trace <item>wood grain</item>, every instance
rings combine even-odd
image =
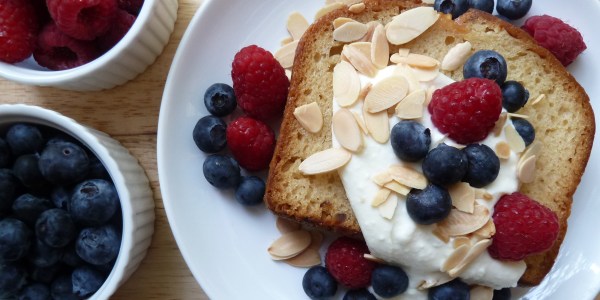
[[[156,220],[154,237],[147,256],[139,268],[132,276],[117,292],[111,299],[208,299],[192,275],[184,261],[175,242],[168,223],[161,197],[156,164],[156,137],[160,105],[164,86],[172,60],[182,36],[196,10],[203,0],[179,0],[178,20],[168,45],[153,65],[135,79],[122,86],[105,91],[93,92],[80,92],[66,91],[54,88],[27,86],[0,79],[0,103],[24,103],[40,106],[57,111],[80,122],[105,132],[117,139],[139,159],[151,182],[156,206]]]

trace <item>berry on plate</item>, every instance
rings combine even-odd
[[[328,247],[325,259],[326,268],[329,272],[338,282],[351,289],[362,288],[366,287],[371,283],[372,273],[376,266],[375,263],[364,258],[364,255],[370,252],[365,242],[347,237],[341,237],[336,240]]]
[[[463,74],[465,79],[472,78],[484,78],[493,80],[500,85],[506,80],[507,74],[507,64],[503,56],[497,52],[492,50],[479,50],[470,57],[468,58],[463,67]]]
[[[431,117],[433,123],[442,133],[446,133],[452,139],[461,144],[466,144],[478,142],[486,138],[498,119],[502,109],[502,93],[500,87],[492,80],[477,78],[470,78],[462,81],[453,83],[435,91],[431,101],[428,106]]]
[[[265,183],[261,178],[254,176],[247,176],[243,177],[239,185],[236,189],[235,194],[235,199],[240,203],[244,205],[257,205],[262,203],[264,196],[266,187]]]
[[[501,85],[502,97],[503,97],[502,104],[505,109],[509,112],[513,113],[517,111],[524,106],[527,102],[529,98],[529,94],[528,90],[523,87],[523,85],[518,82],[514,81],[506,81]]]
[[[46,0],[47,6],[51,16],[60,30],[70,37],[80,40],[92,40],[102,35],[108,31],[112,24],[117,11],[117,0],[80,0],[76,1],[70,0]]]
[[[528,18],[522,27],[528,33],[543,47],[547,49],[565,66],[571,64],[577,57],[581,53],[587,48],[582,36],[579,31],[557,18],[547,15],[535,16]]]
[[[496,8],[498,13],[512,20],[520,19],[526,15],[529,11],[532,5],[532,0],[497,0]]]
[[[533,126],[530,122],[525,119],[517,118],[513,118],[512,121],[513,125],[518,133],[522,137],[524,141],[526,146],[529,146],[535,139],[535,130]]]
[[[373,271],[372,278],[372,286],[375,293],[380,296],[385,298],[389,298],[394,297],[405,292],[408,287],[409,279],[405,271],[400,268],[395,266],[384,265],[378,267]]]
[[[554,243],[557,238],[559,230],[559,224],[556,214],[548,208],[533,200],[525,195],[515,192],[515,193],[503,196],[496,204],[494,208],[493,219],[496,229],[496,233],[488,250],[491,256],[496,259],[517,261],[522,259],[529,255],[541,252],[550,248]]]
[[[307,271],[303,277],[302,284],[303,289],[309,298],[314,299],[323,299],[334,296],[337,290],[337,283],[335,280],[327,270],[327,269],[321,266],[314,266]]]
[[[415,162],[424,158],[428,153],[431,142],[430,130],[422,125],[421,123],[414,121],[406,120],[398,123],[392,128],[390,138],[392,147],[397,157],[404,161]]]
[[[272,158],[275,147],[275,135],[272,129],[265,123],[259,120],[247,117],[240,117],[229,124],[227,128],[227,139],[228,145],[233,155],[242,167],[250,171],[259,171],[267,168]]]
[[[406,208],[409,215],[415,223],[423,225],[428,225],[436,223],[443,220],[450,214],[452,207],[452,203],[451,196],[445,188],[436,185],[430,184],[424,190],[412,189],[407,196],[406,201]]]
[[[54,23],[49,23],[43,28],[38,37],[37,46],[33,54],[34,58],[38,64],[51,70],[63,70],[77,67],[87,63],[98,57],[98,51],[93,43],[86,41],[77,40],[68,36],[60,31]]]
[[[289,80],[285,74],[284,69],[271,53],[255,45],[251,45],[240,50],[235,56],[232,66],[232,70],[231,74],[233,82],[233,86],[238,104],[246,114],[257,119],[264,120],[272,119],[281,116],[286,103],[289,85]]]
[[[206,91],[204,95],[204,103],[207,109],[211,114],[215,116],[222,117],[230,114],[234,111],[237,106],[237,102],[234,91],[232,87],[226,84],[222,83],[217,83],[210,86]]]
[[[428,300],[437,300],[460,299],[470,299],[470,290],[469,286],[458,278],[451,281],[441,285],[434,287],[430,288],[428,292]]]
[[[35,47],[36,37],[39,25],[37,15],[35,8],[30,1],[18,0],[2,0],[0,3],[0,61],[8,63],[14,63],[22,61],[31,56],[32,52]]]
[[[467,172],[468,163],[468,159],[465,153],[454,147],[442,143],[428,153],[422,163],[423,172],[427,179],[431,182],[438,185],[449,185],[461,181]]]
[[[240,169],[237,161],[233,158],[229,156],[218,154],[213,154],[206,158],[203,164],[203,172],[206,179],[209,183],[217,188],[221,189],[234,188],[238,186],[241,180]]]
[[[479,9],[479,10],[487,12],[491,14],[493,12],[494,8],[494,0],[468,0],[469,6],[470,8]]]
[[[498,176],[500,168],[500,160],[494,151],[489,146],[482,144],[471,144],[461,150],[465,153],[468,159],[468,166],[467,171],[462,181],[468,182],[472,187],[481,188],[493,182]]]
[[[197,147],[202,151],[206,153],[215,153],[221,151],[226,147],[227,141],[226,137],[227,125],[224,121],[217,117],[209,115],[200,119],[196,124],[193,130],[193,139]]]
[[[447,14],[451,14],[453,19],[454,19],[465,13],[469,8],[469,0],[435,0],[434,5],[434,10]]]

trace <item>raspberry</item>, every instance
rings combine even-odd
[[[546,15],[540,16],[533,16],[527,19],[522,28],[527,32],[542,46],[547,49],[566,67],[573,62],[579,54],[587,48],[580,33],[574,28],[557,18]]]
[[[232,72],[233,86],[238,103],[245,113],[252,117],[262,120],[269,120],[281,115],[285,106],[289,86],[289,82],[284,70],[271,53],[255,45],[251,45],[240,50],[235,56],[232,66]]]
[[[228,125],[226,136],[229,147],[233,155],[242,167],[250,171],[258,171],[267,168],[273,155],[275,144],[275,136],[273,131],[268,125],[261,121],[253,119],[249,117],[240,117]]]
[[[328,248],[325,259],[326,268],[335,279],[350,289],[363,288],[369,286],[371,282],[372,273],[377,264],[364,258],[364,254],[369,253],[367,245],[362,241],[345,237],[341,237],[333,242]]]
[[[477,142],[486,138],[490,130],[494,127],[495,123],[498,119],[502,109],[502,95],[500,87],[493,81],[488,79],[474,78],[470,78],[462,81],[453,83],[434,92],[432,99],[428,107],[433,123],[442,133],[446,133],[452,139],[461,144],[467,144]]]
[[[0,61],[11,63],[19,62],[31,56],[33,50],[35,46],[36,36],[38,29],[37,15],[34,7],[29,1],[17,0],[0,0]]]
[[[139,13],[144,2],[144,0],[118,0],[118,7],[128,12],[133,15],[137,16]]]
[[[97,39],[97,45],[101,52],[104,53],[111,49],[114,46],[122,39],[131,27],[135,21],[136,17],[124,10],[120,9],[116,13],[115,19],[111,27],[107,33]]]
[[[557,217],[555,213],[546,207],[531,199],[525,195],[516,192],[509,195],[504,195],[496,204],[494,210],[493,219],[496,229],[496,233],[493,238],[492,245],[487,249],[493,258],[504,260],[520,260],[529,255],[545,251],[551,247],[557,238],[559,230],[559,226]]]
[[[97,51],[94,45],[89,42],[76,40],[62,33],[54,23],[50,23],[44,27],[38,38],[38,46],[34,51],[33,55],[38,64],[52,70],[63,70],[77,67],[91,61],[97,57]]]
[[[117,10],[117,0],[46,0],[47,5],[51,16],[60,30],[66,34],[76,39],[85,40],[92,40],[108,31],[112,23]]]

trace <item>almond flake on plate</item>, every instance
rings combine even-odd
[[[291,258],[284,260],[284,262],[288,264],[296,267],[307,268],[317,265],[321,264],[321,258],[319,250],[321,246],[323,239],[323,235],[319,232],[315,231],[311,231],[310,234],[311,238],[311,242],[309,246],[303,251],[297,255]]]
[[[333,132],[340,145],[346,149],[353,152],[357,151],[361,148],[362,144],[362,137],[361,130],[354,117],[352,113],[348,109],[342,108],[334,113],[332,120],[332,126]]]
[[[470,55],[472,47],[471,43],[467,41],[457,44],[450,49],[444,57],[441,64],[441,69],[448,71],[453,71],[457,69],[464,64]]]
[[[311,236],[308,231],[300,230],[289,232],[284,234],[279,238],[272,243],[268,249],[269,253],[274,260],[281,260],[290,258],[297,255],[304,250],[310,245],[311,241]]]
[[[377,113],[385,110],[395,105],[406,96],[408,89],[408,82],[403,76],[391,76],[380,81],[373,85],[366,97],[364,105],[369,113]]]
[[[307,175],[311,175],[325,173],[335,170],[344,166],[352,157],[351,153],[343,149],[335,148],[331,148],[313,154],[304,160],[299,166],[299,171],[303,174]]]
[[[320,108],[316,102],[312,102],[298,107],[294,110],[293,114],[302,127],[311,133],[315,133],[320,131],[323,125],[323,117]]]
[[[386,35],[389,42],[395,45],[399,45],[404,44],[414,39],[420,35],[435,23],[440,15],[431,7],[418,7],[406,11],[395,17],[392,20],[387,26],[386,31]]]
[[[287,23],[287,29],[290,34],[294,40],[299,40],[309,26],[309,24],[307,20],[298,12],[293,12],[288,16]]]
[[[280,63],[283,68],[291,68],[293,65],[296,49],[298,45],[298,41],[296,40],[294,41],[289,43],[285,45],[275,52],[274,56],[279,63]]]
[[[333,35],[334,40],[347,43],[356,41],[362,38],[366,34],[368,29],[366,25],[362,23],[355,21],[345,23],[334,30]]]
[[[422,117],[423,115],[424,104],[426,96],[425,90],[417,90],[409,94],[396,105],[395,111],[396,115],[401,119],[417,119]]]
[[[353,105],[358,100],[361,89],[360,80],[359,75],[351,64],[342,60],[341,62],[334,67],[333,76],[333,91],[334,99],[341,107],[347,107]]]
[[[276,226],[280,233],[283,234],[294,231],[298,230],[301,228],[301,224],[297,222],[287,219],[281,217],[277,217],[276,222]]]

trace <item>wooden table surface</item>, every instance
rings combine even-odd
[[[137,157],[149,177],[154,194],[156,218],[154,238],[147,255],[139,268],[125,284],[118,290],[112,299],[208,299],[190,272],[181,255],[170,229],[162,201],[158,179],[156,160],[156,139],[159,111],[164,86],[173,57],[184,32],[202,0],[179,0],[178,19],[168,45],[154,64],[138,77],[122,86],[105,91],[93,92],[80,92],[66,91],[54,88],[27,86],[0,79],[0,103],[20,103],[33,104],[57,111],[82,123],[105,132],[117,139]]]

